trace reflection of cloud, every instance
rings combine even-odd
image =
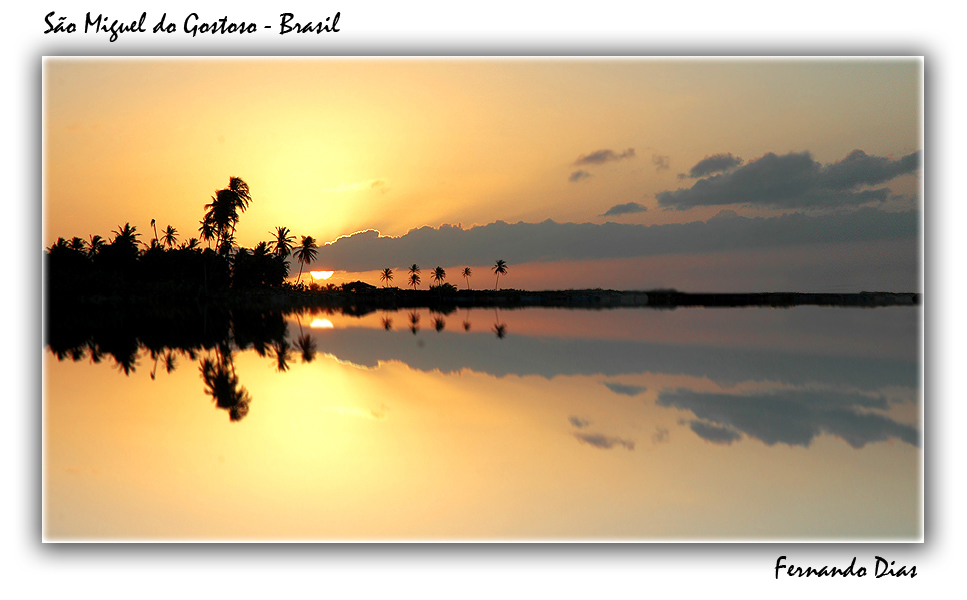
[[[666,427],[656,426],[656,429],[652,436],[652,440],[655,444],[667,442],[669,438],[669,431]]]
[[[724,386],[744,381],[768,381],[799,386],[815,382],[842,388],[877,389],[892,386],[913,389],[918,386],[919,372],[917,361],[858,357],[826,356],[774,348],[708,347],[697,345],[663,344],[626,340],[578,339],[545,339],[523,335],[515,336],[512,343],[498,339],[490,332],[469,333],[445,331],[424,340],[425,345],[417,352],[408,329],[390,333],[384,330],[351,327],[312,333],[320,351],[356,365],[374,368],[381,362],[397,361],[417,370],[453,373],[466,369],[501,377],[511,374],[522,376],[533,375],[550,378],[560,375],[598,375],[609,378],[646,372],[683,375],[709,379]],[[902,339],[890,338],[883,341],[892,344],[903,343]],[[810,326],[813,320],[807,320],[797,331]]]
[[[629,450],[634,450],[635,445],[634,441],[626,440],[597,433],[575,433],[574,436],[583,442],[601,449],[610,449],[617,445],[622,446]]]
[[[384,189],[386,185],[385,181],[381,179],[373,179],[365,181],[352,183],[343,183],[336,186],[321,189],[320,191],[327,192],[347,192],[356,191],[364,189]]]
[[[637,202],[631,202],[624,204],[618,204],[613,206],[600,216],[608,216],[619,215],[642,212],[647,211],[647,207]]]
[[[582,428],[587,427],[590,423],[590,421],[571,415],[573,416],[569,416],[569,421],[574,427],[578,428]]]
[[[655,195],[660,205],[682,210],[698,206],[741,204],[767,206],[781,208],[829,208],[885,201],[891,192],[888,188],[861,191],[860,187],[880,184],[916,170],[920,165],[920,151],[913,153],[896,160],[868,155],[860,150],[855,150],[839,162],[823,165],[813,160],[809,152],[780,155],[769,153],[734,170],[698,180],[689,188],[661,192]]]
[[[620,154],[608,149],[598,150],[589,154],[580,156],[574,163],[575,166],[588,165],[593,165],[635,157],[635,152],[633,148],[629,148]]]
[[[660,394],[657,403],[662,406],[689,410],[699,418],[733,432],[742,432],[769,445],[780,443],[808,447],[815,436],[825,433],[840,437],[853,447],[859,448],[868,443],[896,438],[915,446],[919,444],[919,434],[913,426],[899,423],[886,416],[870,412],[869,409],[887,409],[885,398],[853,393],[800,390],[784,390],[769,394],[747,395],[696,392],[681,389]],[[707,423],[696,428],[693,421],[692,430],[706,439],[710,436],[722,441],[723,432],[717,432]]]
[[[690,428],[700,437],[708,441],[713,443],[730,445],[732,442],[741,438],[741,434],[730,427],[711,424],[695,420],[690,421]]]
[[[568,177],[568,181],[574,183],[590,177],[592,175],[588,172],[583,170],[579,170],[572,172],[570,176]]]
[[[628,396],[635,396],[646,391],[646,388],[642,386],[627,385],[618,383],[608,382],[604,382],[604,385],[609,389],[615,393]]]
[[[683,179],[687,177],[694,178],[704,177],[711,174],[730,170],[741,165],[742,159],[734,156],[730,153],[726,154],[718,154],[707,156],[691,168],[688,174],[681,174],[678,178]]]
[[[310,269],[365,271],[416,264],[437,264],[444,259],[443,267],[492,263],[494,248],[500,248],[501,257],[511,265],[536,261],[587,260],[773,248],[807,244],[916,238],[919,226],[919,211],[888,212],[871,208],[863,208],[849,213],[810,216],[798,213],[766,218],[737,216],[681,224],[643,225],[612,223],[558,223],[551,221],[509,224],[502,221],[466,229],[460,226],[442,225],[438,228],[424,227],[412,230],[400,237],[381,236],[376,230],[357,232],[321,246]],[[401,264],[401,257],[406,257],[407,263]]]
[[[329,407],[323,407],[322,410],[335,413],[344,416],[349,416],[374,420],[380,420],[385,418],[385,406],[378,409],[364,409],[352,407],[331,406]]]
[[[656,168],[656,172],[669,169],[670,165],[670,157],[656,154],[652,155],[652,163]]]

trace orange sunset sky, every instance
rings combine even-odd
[[[128,221],[149,241],[151,221],[176,227],[181,240],[196,236],[205,202],[234,175],[248,182],[254,201],[238,222],[237,243],[252,248],[279,225],[323,243],[367,229],[398,238],[414,229],[449,224],[465,230],[498,222],[652,225],[709,222],[692,251],[686,235],[669,234],[679,245],[582,253],[552,231],[562,249],[540,252],[543,231],[505,235],[530,238],[536,248],[517,248],[499,240],[477,254],[466,252],[467,243],[412,240],[407,251],[359,246],[350,265],[336,246],[322,249],[313,268],[337,271],[334,282],[359,277],[376,284],[375,272],[384,267],[447,266],[454,284],[459,267],[473,265],[482,285],[492,280],[485,270],[498,257],[510,262],[509,287],[572,287],[584,285],[630,288],[662,285],[726,289],[744,273],[741,288],[843,287],[858,277],[879,288],[917,287],[918,250],[916,214],[894,226],[892,218],[920,210],[922,63],[919,59],[829,60],[458,59],[55,59],[44,63],[44,243],[96,234],[106,237]],[[762,241],[740,228],[728,236],[717,234],[715,216],[766,217]],[[808,232],[786,235],[778,216],[796,213],[819,220]],[[710,156],[732,161],[713,171],[695,170]],[[798,181],[804,172],[808,180],[795,190],[776,190],[776,182]],[[613,234],[590,228],[589,247]],[[638,228],[629,237],[647,237],[659,229]],[[815,231],[844,230],[829,240]],[[803,169],[783,176],[796,158]],[[847,160],[858,149],[863,160]]]

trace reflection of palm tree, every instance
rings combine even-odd
[[[499,318],[499,313],[495,307],[495,316],[496,322],[492,330],[494,331],[499,339],[503,339],[506,334],[506,324],[501,324]]]
[[[392,329],[392,320],[389,316],[384,316],[380,319],[384,329],[388,331]]]
[[[385,282],[384,287],[388,286],[388,284],[393,278],[393,272],[391,268],[386,268],[381,272],[380,279],[381,281]]]
[[[410,331],[415,335],[419,329],[420,316],[416,311],[409,313]]]
[[[445,327],[445,320],[441,317],[436,317],[433,321],[434,327],[437,332],[442,331]]]
[[[437,283],[438,285],[442,284],[446,277],[445,271],[442,267],[438,266],[434,269],[433,278]]]
[[[499,276],[507,273],[507,263],[503,260],[497,260],[493,269],[496,274],[495,291],[498,289],[497,284],[499,281]]]
[[[314,260],[317,255],[317,246],[315,240],[310,236],[302,236],[302,242],[300,246],[295,252],[295,257],[300,263],[300,271],[298,281],[301,281],[301,275],[304,267]]]
[[[172,351],[168,351],[165,355],[165,369],[166,373],[170,373],[174,371],[176,367],[176,357]]]
[[[314,360],[316,352],[315,342],[308,333],[306,333],[299,337],[296,344],[299,349],[303,363],[310,363]]]
[[[291,360],[291,352],[292,348],[289,344],[288,341],[283,339],[273,343],[273,349],[275,353],[277,362],[276,367],[279,372],[286,372],[289,368],[288,360]]]
[[[471,328],[471,324],[469,320],[469,315],[470,311],[469,308],[467,311],[467,315],[465,319],[462,324],[465,331],[465,332],[469,332]]]
[[[162,244],[166,246],[170,249],[173,248],[177,240],[177,231],[172,225],[168,225],[165,230],[164,234],[161,239]]]
[[[469,290],[470,288],[469,279],[472,274],[471,268],[469,267],[465,267],[462,272],[462,276],[464,276],[467,283],[468,289]]]
[[[288,228],[279,226],[276,230],[273,246],[275,253],[283,258],[288,257],[294,248],[295,238],[291,235]]]
[[[230,421],[239,421],[248,413],[251,397],[246,389],[240,385],[234,369],[231,353],[226,349],[218,348],[215,357],[205,357],[200,362],[200,369],[205,387],[205,393],[211,396],[218,407],[229,411]]]

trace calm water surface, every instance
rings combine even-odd
[[[350,316],[322,311],[285,317],[285,341],[253,341],[238,334],[222,343],[175,350],[143,342],[126,351],[80,348],[45,353],[44,526],[47,539],[354,540],[601,540],[919,539],[922,531],[922,462],[918,308],[798,308],[791,309],[463,310],[446,314],[420,310]]]

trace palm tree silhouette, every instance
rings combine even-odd
[[[215,240],[216,236],[213,222],[208,219],[206,214],[206,218],[200,221],[200,226],[198,230],[200,235],[200,238],[207,243],[209,248],[211,247],[211,243]]]
[[[445,320],[441,317],[435,317],[433,321],[434,327],[437,332],[442,331],[445,327]]]
[[[467,283],[468,289],[469,290],[470,288],[469,279],[472,274],[471,268],[469,267],[465,267],[462,272],[462,276],[464,276]]]
[[[445,271],[442,267],[438,266],[434,269],[433,278],[437,283],[438,285],[442,284],[446,277]]]
[[[409,278],[410,284],[414,286],[414,290],[419,285],[420,281],[420,276],[419,278],[420,271],[420,267],[414,263],[409,269],[410,278]]]
[[[207,210],[203,223],[208,223],[215,235],[216,246],[220,251],[224,249],[224,242],[228,239],[233,239],[237,222],[239,218],[239,212],[244,212],[252,200],[248,185],[240,178],[233,176],[229,178],[229,187],[217,191],[210,204],[204,205]]]
[[[414,335],[418,332],[419,328],[420,316],[416,311],[409,313],[410,329]]]
[[[507,263],[503,260],[497,260],[493,269],[496,274],[495,291],[498,289],[497,285],[499,282],[499,275],[507,273]]]
[[[154,239],[152,245],[152,246],[157,242],[158,238],[158,236],[156,226],[156,220],[151,218],[150,225],[153,229],[154,233]]]
[[[384,316],[380,319],[384,329],[388,331],[393,329],[392,328],[392,319],[388,316]]]
[[[99,235],[94,235],[90,236],[90,240],[88,244],[87,252],[89,257],[93,257],[106,245],[106,241]]]
[[[138,252],[138,238],[140,234],[136,233],[136,227],[130,225],[130,223],[126,223],[123,227],[119,226],[117,231],[113,231],[115,235],[112,245],[126,250],[135,254]]]
[[[291,234],[287,227],[277,226],[273,246],[275,253],[283,258],[287,258],[293,250],[295,239]]]
[[[162,245],[166,245],[169,249],[173,248],[177,240],[177,231],[172,225],[168,225],[165,230],[163,235],[161,239]]]
[[[299,277],[297,281],[301,281],[301,276],[304,266],[308,265],[317,255],[317,246],[315,240],[310,236],[302,236],[302,241],[300,246],[295,252],[295,257],[300,263],[300,270]]]
[[[385,281],[384,287],[388,287],[388,283],[393,279],[393,272],[391,268],[385,268],[381,273],[380,277],[381,281]]]

